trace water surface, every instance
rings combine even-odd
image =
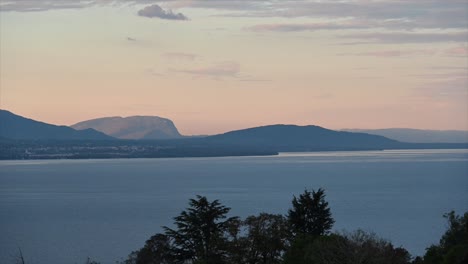
[[[460,213],[468,210],[468,150],[399,150],[393,151],[286,153],[269,157],[236,157],[214,158],[90,160],[6,161],[0,161],[0,263],[14,263],[13,259],[20,246],[28,263],[42,264],[84,263],[87,257],[104,263],[112,263],[124,257],[133,250],[140,248],[148,237],[161,230],[161,225],[170,225],[173,217],[186,207],[188,199],[198,194],[205,195],[210,199],[220,199],[223,204],[232,208],[232,215],[246,216],[262,212],[277,213],[287,213],[293,195],[301,193],[306,188],[312,189],[325,188],[335,222],[335,230],[354,230],[359,228],[376,232],[380,236],[390,239],[397,246],[403,246],[415,255],[423,253],[425,248],[432,243],[437,243],[446,226],[442,215],[452,209]]]

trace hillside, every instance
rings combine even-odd
[[[444,130],[422,130],[418,129],[398,128],[391,128],[387,129],[377,129],[373,130],[359,129],[343,129],[343,131],[356,132],[366,133],[383,136],[392,139],[405,142],[418,143],[468,143],[468,131]]]
[[[79,130],[91,128],[104,133],[110,136],[122,139],[173,139],[182,137],[172,121],[168,119],[155,116],[132,116],[130,117],[107,117],[83,121],[71,126],[73,128]]]
[[[4,138],[13,139],[40,140],[108,140],[113,138],[95,130],[89,129],[79,131],[67,126],[59,126],[33,120],[17,115],[5,110],[0,110],[0,137]]]
[[[393,148],[403,143],[380,136],[361,133],[356,133],[337,131],[327,129],[317,126],[276,125],[257,127],[229,132],[222,134],[208,137],[203,140],[212,144],[219,144],[245,146],[273,149],[279,151],[296,151],[319,150],[345,150],[376,149]]]

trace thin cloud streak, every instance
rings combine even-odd
[[[167,59],[174,60],[181,60],[192,61],[196,59],[197,55],[189,53],[175,52],[167,52],[169,53],[164,53],[162,56]]]
[[[422,49],[420,50],[391,50],[375,51],[371,52],[355,53],[347,53],[337,54],[339,55],[346,56],[350,55],[351,56],[363,56],[382,57],[386,58],[393,57],[402,57],[418,55],[421,56],[431,56],[436,54],[438,52],[435,50],[426,50]]]
[[[412,91],[417,95],[420,95],[428,98],[434,100],[446,100],[450,102],[461,100],[466,100],[468,93],[468,89],[466,88],[468,84],[468,79],[465,75],[464,77],[456,78],[445,80],[440,80],[426,83],[426,84],[416,88]]]
[[[346,39],[354,39],[359,40],[364,42],[361,43],[388,43],[392,44],[397,43],[424,43],[447,42],[468,42],[468,30],[463,32],[447,33],[428,33],[406,32],[373,33],[360,33],[350,34],[338,36],[339,38]],[[350,44],[362,44],[357,42],[355,43],[347,43]]]
[[[328,30],[354,29],[366,28],[361,25],[353,24],[326,23],[309,23],[307,24],[265,24],[257,25],[246,28],[248,30],[256,32],[265,32],[269,31],[276,32],[290,32],[305,31]]]
[[[170,1],[173,5],[178,7],[207,8],[223,10],[229,10],[236,13],[224,14],[227,16],[242,17],[273,17],[296,18],[322,18],[335,20],[340,19],[347,19],[351,18],[360,21],[366,21],[368,28],[386,27],[387,28],[410,30],[419,29],[446,29],[450,28],[455,29],[464,29],[468,28],[468,6],[464,0],[448,0],[444,1],[430,0],[425,1],[417,0],[393,0],[371,1],[365,0],[343,1],[321,1],[301,0],[291,1],[287,0],[281,1],[270,1],[266,0],[250,1],[228,0],[211,1],[203,0],[194,0],[190,1]]]
[[[257,32],[271,31],[276,32],[288,32],[305,31],[328,30],[336,30],[359,29],[381,28],[390,29],[399,29],[407,27],[408,22],[404,20],[400,19],[377,21],[379,20],[370,20],[358,19],[354,18],[350,19],[349,18],[338,22],[334,21],[317,23],[307,23],[295,24],[287,23],[265,24],[261,24],[252,26],[245,29]]]
[[[184,73],[201,76],[224,77],[232,77],[237,78],[240,71],[240,67],[239,63],[231,61],[225,61],[227,62],[222,62],[211,66],[198,68],[199,69],[172,69],[172,71],[177,72]]]
[[[159,0],[52,0],[54,1],[46,0],[5,0],[0,3],[0,11],[5,12],[15,11],[16,12],[35,12],[51,10],[62,9],[79,9],[86,8],[98,5],[133,5],[152,4],[163,1]]]

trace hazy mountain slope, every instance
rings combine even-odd
[[[0,110],[0,137],[15,139],[31,139],[35,140],[40,139],[74,140],[101,140],[112,139],[112,138],[100,132],[90,129],[79,131],[66,126],[57,126],[33,120],[17,115],[5,110]]]
[[[117,138],[124,139],[167,139],[180,138],[181,136],[174,124],[171,120],[155,116],[133,116],[129,117],[105,117],[81,122],[74,125],[71,127],[79,130],[84,129],[91,128]]]
[[[331,130],[316,126],[277,125],[267,126],[252,128],[230,132],[205,138],[207,142],[212,143],[238,145],[254,146],[274,149],[280,151],[290,151],[295,150],[299,151],[310,150],[326,150],[345,149],[349,150],[356,149],[380,149],[390,147],[394,147],[402,143],[380,136],[361,133],[356,133],[337,131]]]
[[[358,132],[367,133],[371,134],[384,136],[388,138],[396,140],[405,142],[418,143],[468,143],[468,131],[440,130],[424,130],[401,128],[391,128],[389,129],[378,129],[374,130],[356,129],[345,129],[342,131]]]

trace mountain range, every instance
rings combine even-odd
[[[233,131],[217,135],[202,137],[185,137],[180,135],[172,121],[163,118],[138,116],[125,118],[117,117],[103,118],[81,122],[71,127],[52,125],[19,116],[5,110],[0,110],[0,159],[38,159],[61,158],[124,158],[185,157],[235,156],[246,155],[273,155],[280,152],[372,150],[395,149],[417,149],[468,148],[468,143],[412,143],[402,142],[382,136],[359,132],[337,131],[311,125],[307,126],[287,125],[282,124],[257,127]],[[89,127],[99,129],[109,134],[101,132]]]

